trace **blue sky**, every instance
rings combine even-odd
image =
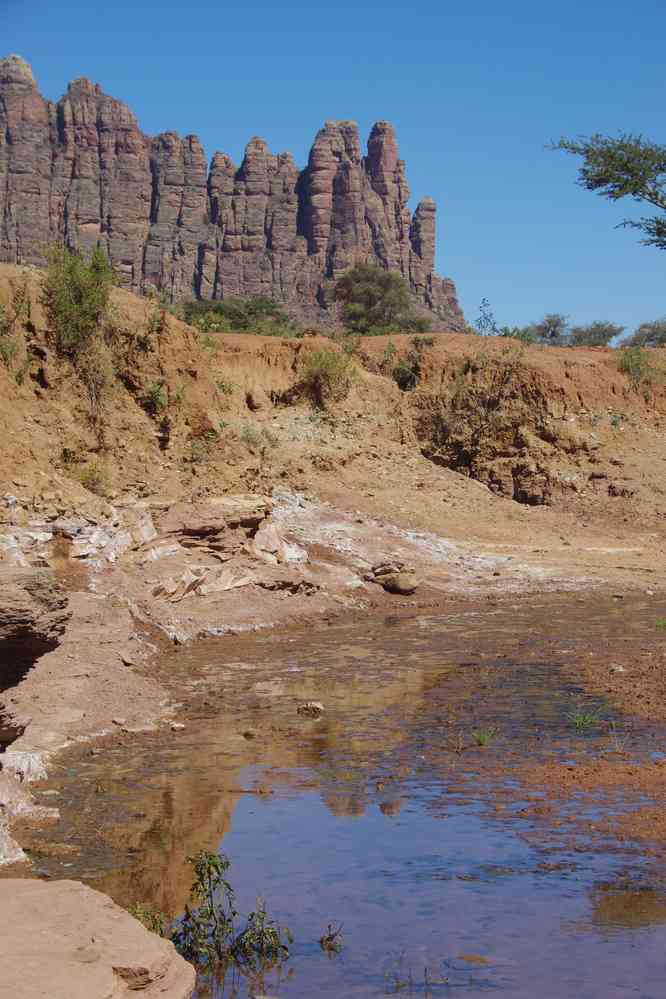
[[[15,52],[29,59],[44,95],[55,100],[73,77],[88,76],[131,106],[148,134],[169,130],[199,135],[209,155],[219,148],[240,162],[245,144],[255,134],[266,138],[273,151],[291,150],[302,166],[316,131],[327,118],[356,119],[365,139],[374,120],[387,119],[395,123],[414,202],[428,194],[438,202],[438,270],[455,278],[468,320],[475,319],[481,298],[488,297],[500,324],[524,323],[553,311],[565,312],[577,323],[605,317],[630,327],[666,313],[666,252],[638,245],[636,232],[612,228],[627,214],[641,212],[630,204],[613,205],[575,186],[576,159],[544,148],[562,135],[635,131],[666,144],[663,50],[666,39],[666,7],[657,0],[644,0],[632,10],[626,1],[564,0],[548,5],[520,0],[443,3],[337,2],[233,3],[122,0],[97,6],[77,0],[0,0],[3,53]]]

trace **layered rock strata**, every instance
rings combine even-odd
[[[250,139],[240,168],[225,154],[216,153],[209,165],[199,140],[193,134],[182,138],[170,131],[153,138],[143,135],[131,110],[86,79],[75,80],[56,104],[41,97],[30,66],[17,56],[0,59],[0,262],[43,265],[45,248],[55,241],[87,253],[100,240],[123,286],[142,294],[154,286],[173,300],[266,294],[305,314],[317,315],[330,301],[330,283],[357,261],[370,261],[401,272],[410,284],[416,303],[452,330],[464,325],[453,283],[434,274],[436,208],[431,198],[422,200],[412,215],[407,204],[410,196],[392,125],[379,121],[371,131],[366,156],[362,155],[356,123],[329,120],[317,135],[306,168],[299,171],[289,153],[271,154],[261,138]]]

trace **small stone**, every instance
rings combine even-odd
[[[175,732],[184,730],[186,726],[182,723],[176,722],[172,722],[170,725],[171,731]]]
[[[122,717],[116,717],[112,718],[112,724],[113,724],[117,726],[122,727],[126,725],[126,719]]]
[[[309,701],[297,706],[297,712],[298,714],[310,717],[319,717],[324,711],[324,706],[321,702],[315,701]]]

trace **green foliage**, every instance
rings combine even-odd
[[[303,364],[300,383],[302,389],[318,407],[325,408],[329,400],[338,400],[344,398],[349,390],[354,371],[350,356],[346,353],[324,348],[310,352],[306,356]]]
[[[568,718],[571,724],[577,732],[587,731],[600,723],[601,717],[599,710],[586,710],[582,707],[578,706],[568,714]]]
[[[172,939],[181,956],[204,969],[224,968],[233,963],[252,970],[274,966],[288,958],[291,936],[268,918],[263,900],[258,900],[256,910],[249,914],[244,928],[238,932],[235,927],[235,920],[238,914],[235,905],[235,892],[227,878],[230,862],[224,855],[202,851],[188,859],[194,870],[194,880],[191,887],[190,900],[182,920],[173,933]]]
[[[46,272],[43,279],[41,300],[44,307],[56,351],[60,354],[75,359],[80,352],[85,349],[93,337],[99,333],[108,305],[113,276],[111,268],[101,248],[97,246],[88,265],[79,255],[61,247],[54,246],[48,251]]]
[[[88,490],[93,493],[100,496],[105,496],[108,490],[108,482],[106,473],[104,469],[98,462],[94,461],[73,473],[74,477]]]
[[[561,314],[554,314],[546,314],[543,319],[537,322],[529,324],[526,328],[532,335],[535,341],[546,345],[557,346],[566,345],[569,330],[567,317]]]
[[[589,324],[575,326],[571,328],[569,336],[569,345],[574,346],[607,346],[611,340],[624,332],[624,327],[607,321],[597,320]]]
[[[220,432],[212,427],[208,428],[191,437],[189,444],[190,447],[189,454],[184,460],[189,463],[194,465],[207,463],[210,457],[211,451],[220,440]]]
[[[628,197],[639,203],[646,203],[659,210],[661,214],[644,217],[638,220],[626,219],[619,226],[635,228],[644,234],[643,244],[666,249],[666,146],[662,146],[645,139],[640,135],[624,133],[615,138],[602,135],[597,133],[588,138],[582,137],[577,140],[563,138],[551,147],[584,158],[578,174],[578,183],[587,190],[594,191],[612,202]]]
[[[0,356],[7,369],[11,369],[16,354],[18,350],[18,344],[16,340],[10,332],[11,328],[9,323],[6,318],[4,307],[0,304]]]
[[[342,317],[344,325],[352,332],[365,335],[378,335],[393,330],[412,330],[425,333],[429,327],[428,320],[413,316],[410,311],[411,302],[409,286],[401,274],[369,263],[359,263],[349,270],[336,282],[334,292],[336,301],[343,302]]]
[[[394,381],[403,392],[413,391],[421,381],[422,361],[423,352],[426,348],[434,345],[434,338],[428,337],[416,336],[412,338],[410,348],[406,355],[400,359],[391,372]]]
[[[161,937],[166,936],[166,918],[163,913],[153,909],[149,906],[139,903],[135,903],[128,908],[128,912],[144,926],[149,931]]]
[[[510,408],[510,403],[515,396],[522,378],[524,345],[506,346],[500,354],[481,352],[462,361],[449,391],[444,390],[428,415],[423,417],[431,443],[429,458],[474,476],[479,458],[487,448],[495,447],[502,435],[515,433],[519,414]]]
[[[95,336],[89,340],[77,355],[75,364],[77,373],[86,391],[89,403],[91,419],[94,424],[99,421],[105,396],[114,378],[114,368],[110,351],[108,347],[101,336]]]
[[[666,345],[666,317],[649,322],[642,323],[628,340],[624,341],[626,346],[645,347],[660,347]]]
[[[279,438],[266,427],[261,427],[251,424],[245,424],[241,429],[239,435],[241,440],[250,450],[258,450],[263,457],[269,448],[275,447],[279,443]]]
[[[263,296],[256,296],[248,298],[230,297],[217,301],[203,300],[186,303],[183,310],[185,321],[199,329],[203,333],[233,333],[244,332],[258,335],[291,337],[299,335],[301,329],[288,316],[273,299]]]
[[[150,416],[155,417],[164,412],[168,405],[168,398],[166,388],[164,382],[154,382],[147,389],[142,401],[143,407]]]
[[[12,282],[12,298],[9,310],[0,302],[0,357],[6,368],[10,371],[19,349],[19,345],[23,327],[29,324],[31,320],[31,304],[28,281],[25,276],[21,281]],[[25,362],[15,375],[17,382],[21,385],[29,364]]]
[[[167,330],[167,315],[165,309],[155,306],[148,315],[146,322],[147,331],[149,335],[159,337]]]
[[[657,630],[662,631],[666,631],[666,617],[657,618],[655,625]]]
[[[226,395],[231,395],[234,390],[234,383],[228,382],[223,378],[219,377],[215,381],[216,388],[222,393]]]
[[[617,363],[619,371],[627,376],[634,390],[642,390],[644,394],[650,390],[655,382],[660,379],[661,372],[653,365],[648,351],[640,347],[634,346],[629,346],[619,349]]]
[[[499,329],[499,336],[503,338],[508,338],[515,339],[521,342],[529,344],[533,344],[537,342],[537,338],[531,327],[514,327],[504,326]]]
[[[383,374],[387,374],[392,373],[394,365],[393,363],[397,350],[396,344],[393,340],[389,340],[385,347],[380,364],[380,369]]]
[[[475,730],[471,733],[477,747],[484,748],[489,745],[496,733],[495,728],[491,728]]]

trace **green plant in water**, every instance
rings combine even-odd
[[[477,746],[482,748],[489,745],[496,733],[495,728],[486,728],[486,729],[473,730],[472,735]]]
[[[273,966],[288,958],[291,936],[287,930],[283,930],[269,918],[263,900],[258,900],[255,911],[249,914],[245,926],[240,932],[236,932],[235,921],[237,914],[234,890],[226,877],[231,864],[226,856],[203,851],[188,859],[194,870],[194,880],[191,887],[190,902],[180,923],[171,936],[179,954],[203,969],[220,968],[223,972],[231,963],[252,971]]]
[[[599,710],[586,710],[578,705],[573,711],[569,712],[567,717],[574,728],[577,732],[587,731],[600,723],[600,715]]]
[[[289,956],[289,945],[292,941],[289,931],[284,931],[268,917],[263,899],[257,899],[256,909],[249,914],[246,927],[233,941],[231,955],[236,962],[254,969],[267,965],[272,966]]]
[[[194,856],[187,858],[194,870],[194,879],[190,892],[190,903],[185,908],[183,919],[172,935],[172,939],[179,953],[185,958],[196,964],[210,964],[216,960],[225,960],[229,955],[229,944],[234,936],[234,920],[237,914],[235,907],[235,893],[226,877],[230,862],[227,857],[206,851],[201,851]],[[193,908],[191,903],[198,903]]]
[[[330,922],[326,930],[321,936],[319,941],[321,949],[328,955],[337,954],[342,950],[342,924],[335,928]]]

